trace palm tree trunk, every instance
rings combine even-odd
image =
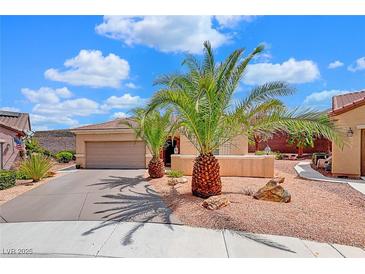
[[[213,154],[200,154],[195,160],[192,177],[192,191],[193,195],[203,198],[208,198],[208,197],[221,194],[222,185],[220,176],[219,171],[220,167],[218,161]]]
[[[148,165],[148,172],[150,177],[153,178],[159,178],[163,177],[165,172],[164,167],[164,162],[160,159],[156,157],[153,157],[150,161]]]
[[[259,147],[260,139],[256,136],[254,136],[255,148],[255,152],[259,151]]]

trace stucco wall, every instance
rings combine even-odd
[[[86,142],[91,141],[133,141],[137,140],[135,135],[132,130],[126,129],[116,131],[88,131],[76,132],[76,163],[80,165],[83,169],[86,165]],[[148,150],[146,149],[146,153],[149,153]],[[148,155],[146,155],[147,160]]]
[[[15,148],[14,136],[15,137],[16,136],[16,132],[15,132],[3,127],[0,127],[0,139],[2,139],[6,141],[3,145],[3,160],[4,168],[10,168],[12,164],[13,159],[15,159],[19,151]]]
[[[255,177],[259,177],[270,178],[274,176],[274,157],[269,155],[260,156],[250,155],[217,155],[216,158],[218,159],[220,167],[220,175],[223,176]],[[194,163],[195,155],[172,155],[171,160],[171,168],[173,169],[182,171],[186,175],[190,175],[191,177]]]
[[[352,137],[347,137],[346,134],[344,138],[345,144],[343,148],[338,147],[336,144],[332,144],[333,159],[332,162],[332,172],[336,175],[342,175],[361,176],[361,128],[365,128],[365,106],[359,107],[339,115],[331,117],[335,120],[336,125],[342,128],[346,132],[350,126],[354,133]]]
[[[241,135],[236,137],[229,143],[222,145],[219,150],[219,155],[243,155],[248,154],[248,140],[246,136]],[[180,154],[185,155],[197,155],[198,153],[196,149],[192,143],[183,135],[180,135]]]

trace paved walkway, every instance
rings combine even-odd
[[[306,162],[302,161],[304,162],[300,162],[294,167],[299,176],[305,179],[335,183],[344,183],[348,184],[355,189],[364,194],[365,194],[365,180],[357,180],[338,178],[333,178],[327,177],[315,170],[311,168],[310,162]]]
[[[290,237],[254,234],[227,230],[215,230],[178,225],[174,225],[151,223],[145,223],[141,226],[138,222],[111,222],[107,223],[98,221],[62,221],[58,222],[40,222],[0,223],[0,257],[145,257],[313,257],[360,257],[365,258],[365,253],[363,249],[335,244],[329,244],[303,240]],[[18,254],[21,250],[30,252],[32,254]]]

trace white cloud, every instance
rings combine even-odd
[[[16,112],[20,112],[20,109],[13,107],[0,107],[0,110],[5,111]]]
[[[76,98],[78,99],[67,100],[60,102],[56,104],[38,104],[34,106],[33,111],[35,113],[39,113],[51,115],[79,116],[88,116],[92,114],[96,114],[101,112],[99,109],[99,104],[92,100],[85,98]]]
[[[248,65],[246,74],[243,79],[244,83],[251,85],[262,84],[269,81],[285,81],[289,83],[296,84],[312,82],[320,77],[320,73],[316,63],[310,60],[306,60],[298,61],[291,57],[290,59],[280,64],[266,63],[260,63]]]
[[[354,65],[352,65],[348,66],[348,70],[352,72],[360,71],[361,70],[365,70],[365,57],[362,57],[357,59]]]
[[[304,103],[305,104],[312,103],[310,104],[317,103],[326,103],[330,104],[331,102],[331,98],[334,96],[344,94],[351,92],[352,91],[340,90],[323,90],[325,91],[315,92],[309,95],[305,98]]]
[[[128,83],[127,83],[124,85],[128,88],[132,89],[136,89],[139,87],[134,84],[135,83],[130,82]]]
[[[77,56],[65,61],[64,65],[67,70],[61,71],[57,69],[51,68],[45,71],[45,77],[50,80],[62,82],[78,86],[87,86],[95,88],[106,87],[116,88],[120,87],[121,81],[128,78],[130,68],[127,61],[112,53],[104,57],[101,51],[97,50],[81,50]]]
[[[102,110],[107,111],[113,109],[131,109],[135,107],[140,106],[145,103],[146,103],[146,99],[144,99],[138,96],[132,96],[131,94],[127,93],[122,96],[112,96],[106,99],[104,103],[101,107]]]
[[[329,69],[334,69],[340,67],[341,67],[345,64],[344,63],[338,60],[331,62],[328,66]]]
[[[79,126],[79,122],[78,121],[67,116],[61,115],[51,115],[53,116],[48,115],[44,115],[33,113],[31,113],[30,116],[31,123],[32,125],[32,129],[37,130],[47,130],[51,127],[53,127],[56,125],[62,125],[68,127],[74,127]]]
[[[73,94],[65,87],[57,89],[55,89],[47,87],[42,87],[37,90],[33,90],[28,88],[23,88],[22,87],[21,92],[30,102],[35,103],[53,104],[59,102],[61,98],[68,98],[72,97]]]
[[[213,47],[217,48],[230,40],[229,35],[223,33],[214,28],[212,22],[213,17],[209,16],[143,16],[139,17],[123,16],[105,16],[103,21],[100,25],[96,26],[96,32],[107,37],[121,41],[128,46],[137,45],[144,45],[158,50],[164,52],[180,52],[201,53],[204,41],[209,40]]]
[[[228,28],[233,28],[237,26],[240,22],[251,22],[257,17],[255,16],[246,16],[228,15],[220,15],[215,17],[221,27]]]
[[[129,115],[128,115],[124,112],[115,112],[111,117],[112,119],[123,118],[129,117]]]

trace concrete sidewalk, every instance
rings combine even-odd
[[[123,222],[77,221],[61,221],[57,222],[0,223],[0,257],[224,257],[304,257],[308,258],[321,257],[341,258],[346,257],[365,257],[365,251],[360,248],[302,240],[290,237],[254,234],[227,230],[215,230],[178,225],[161,224],[153,223]]]
[[[306,179],[317,181],[321,181],[333,183],[343,183],[348,184],[355,189],[363,194],[365,194],[365,180],[341,179],[343,178],[333,178],[327,177],[315,170],[311,168],[310,162],[308,162],[302,161],[304,162],[299,162],[294,168],[296,171],[299,177]]]

